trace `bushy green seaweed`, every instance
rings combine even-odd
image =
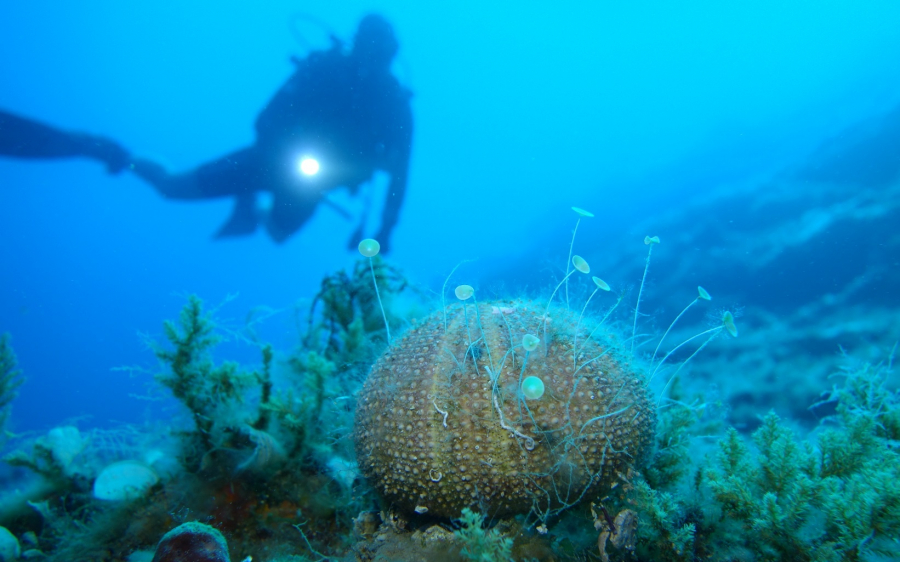
[[[512,552],[513,540],[503,536],[495,529],[484,529],[485,516],[468,508],[463,508],[460,520],[461,527],[454,533],[462,545],[461,554],[468,560],[479,562],[506,562],[512,560]]]
[[[261,383],[266,387],[262,376],[244,371],[235,362],[225,362],[216,366],[211,357],[211,350],[221,340],[214,332],[215,326],[208,313],[204,313],[202,301],[192,294],[181,312],[177,323],[170,321],[164,322],[164,333],[171,349],[157,344],[152,345],[155,355],[167,366],[167,370],[157,375],[157,380],[171,391],[174,397],[183,403],[190,412],[196,427],[195,435],[202,446],[201,455],[211,450],[214,446],[212,431],[218,414],[223,405],[241,400],[245,390],[254,383]],[[267,360],[272,361],[270,352]]]
[[[728,551],[735,547],[747,549],[766,559],[787,559],[796,560],[811,559],[817,542],[813,536],[804,536],[803,530],[811,509],[818,498],[821,488],[816,459],[811,445],[798,442],[791,430],[781,425],[778,415],[770,412],[763,420],[763,425],[752,435],[756,450],[753,454],[734,429],[729,429],[725,438],[721,441],[717,466],[704,471],[703,477],[722,513],[720,523],[736,523],[742,532],[716,537],[720,545],[719,551]]]
[[[11,412],[12,402],[18,394],[17,389],[24,381],[18,366],[17,358],[10,344],[10,337],[8,333],[0,334],[0,446],[7,438],[7,423]]]
[[[355,393],[372,361],[385,345],[380,310],[370,308],[375,298],[367,267],[356,267],[353,275],[340,274],[327,278],[310,312],[309,321],[296,349],[279,354],[253,332],[240,339],[260,348],[262,364],[248,367],[214,358],[218,343],[235,332],[217,323],[198,297],[189,296],[177,320],[163,323],[164,341],[148,343],[163,367],[154,379],[188,410],[192,426],[173,432],[180,437],[176,457],[149,496],[121,503],[105,503],[92,497],[90,484],[101,466],[68,472],[55,455],[52,443],[43,437],[6,457],[6,462],[33,470],[42,484],[17,504],[17,512],[31,515],[18,523],[17,532],[34,531],[48,560],[94,560],[121,559],[132,550],[152,547],[164,531],[187,519],[208,518],[228,535],[233,557],[273,559],[298,554],[297,526],[302,523],[314,552],[344,550],[351,544],[354,515],[375,505],[374,496],[357,478],[351,433]],[[0,339],[0,391],[0,406],[7,409],[21,380],[7,337]],[[407,286],[399,272],[377,259],[377,270],[386,304]]]
[[[682,394],[681,386],[677,382],[672,387],[670,393],[671,397],[664,399],[658,410],[658,420],[655,446],[643,471],[643,476],[651,487],[658,488],[674,482],[678,482],[690,472],[691,466],[690,461],[696,436],[701,433],[713,434],[720,430],[721,421],[707,414],[711,405],[695,397],[689,404]]]
[[[628,501],[637,514],[639,519],[635,544],[636,551],[641,559],[645,557],[672,560],[689,560],[693,558],[694,541],[697,524],[688,520],[689,509],[680,502],[677,494],[654,489],[638,475],[633,482],[633,486],[628,492]]]
[[[383,346],[386,342],[383,319],[370,273],[368,260],[357,260],[351,273],[341,270],[322,279],[319,291],[313,299],[308,318],[308,328],[303,340],[303,348],[320,351],[330,360],[340,359],[348,362],[371,361],[382,346],[375,348],[370,345],[372,336],[379,335]],[[376,280],[381,289],[386,317],[390,325],[396,328],[400,326],[400,319],[393,309],[393,301],[396,296],[411,288],[399,270],[387,263],[379,256],[374,256],[371,261]]]
[[[343,272],[327,277],[311,307],[306,331],[301,336],[297,349],[281,355],[255,337],[251,341],[262,349],[262,367],[247,370],[232,362],[215,363],[212,356],[220,331],[197,297],[190,296],[176,323],[168,322],[163,326],[168,346],[154,345],[154,351],[167,369],[156,378],[190,410],[197,431],[185,445],[186,470],[200,473],[206,482],[199,488],[223,488],[229,505],[217,508],[216,518],[231,520],[242,529],[231,536],[251,538],[260,525],[294,537],[297,521],[308,520],[307,533],[318,549],[349,539],[354,515],[375,503],[366,486],[357,485],[351,430],[355,393],[369,365],[383,346],[384,325],[368,306],[375,301],[367,269],[356,267],[353,276]],[[376,274],[384,277],[383,295],[388,304],[407,284],[396,270],[379,262]]]
[[[842,373],[843,383],[828,394],[827,401],[836,403],[836,414],[825,421],[813,439],[801,439],[774,413],[767,414],[749,441],[730,428],[718,443],[718,452],[693,462],[688,450],[697,450],[696,444],[686,447],[689,408],[667,408],[660,412],[661,445],[643,474],[632,478],[619,495],[606,499],[611,508],[635,510],[639,519],[636,555],[641,560],[743,560],[840,561],[871,560],[900,557],[900,457],[896,449],[900,417],[897,393],[884,387],[889,366],[862,365]]]

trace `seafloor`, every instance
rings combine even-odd
[[[492,278],[483,279],[471,297],[453,290],[468,280],[465,268],[450,273],[446,287],[418,287],[394,264],[377,256],[325,278],[309,309],[296,310],[302,334],[292,349],[275,349],[257,336],[258,312],[238,326],[217,320],[219,309],[190,296],[179,318],[164,323],[164,339],[150,345],[159,363],[156,382],[179,406],[174,416],[144,425],[91,430],[69,425],[38,435],[9,436],[0,511],[0,560],[185,560],[155,550],[163,535],[194,520],[220,532],[230,551],[204,559],[259,560],[885,560],[900,558],[900,417],[893,355],[900,336],[900,233],[900,157],[894,157],[900,132],[900,110],[857,127],[775,176],[722,186],[698,200],[687,201],[597,248],[579,249],[593,272],[613,272],[633,285],[607,292],[574,268],[571,286],[554,293],[555,282],[529,294],[497,293]],[[0,405],[6,422],[20,381],[11,339],[4,338],[0,354]],[[400,366],[398,348],[388,346],[387,321],[394,345],[407,345],[428,321],[435,323],[423,351]],[[236,364],[216,351],[223,340],[259,349],[256,364]],[[402,412],[403,383],[422,390],[425,407]],[[386,409],[374,412],[371,433],[355,417],[361,403],[377,399]],[[522,397],[520,379],[531,373],[542,379],[543,398]],[[364,383],[375,364],[401,382]],[[444,480],[459,498],[432,497],[429,485]],[[420,421],[424,457],[405,450]],[[504,272],[506,288],[527,268],[512,263]],[[589,338],[599,345],[596,357],[578,360]],[[570,369],[552,367],[554,352],[573,359]],[[438,506],[468,506],[452,516],[438,513]],[[644,235],[677,233],[645,246]],[[696,286],[719,287],[708,302]],[[583,318],[576,314],[589,296],[595,300]],[[542,342],[533,349],[521,337],[528,332]],[[691,307],[669,331],[670,323],[689,302]],[[569,245],[562,236],[559,262]],[[480,448],[499,452],[480,458]],[[573,212],[570,220],[593,220]]]

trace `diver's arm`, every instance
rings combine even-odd
[[[391,147],[389,165],[387,170],[391,177],[382,214],[381,226],[376,238],[381,245],[382,252],[387,253],[390,249],[390,237],[393,229],[398,221],[400,210],[404,201],[407,184],[413,129],[413,124],[411,112],[407,106],[396,130],[396,144]]]
[[[0,111],[0,154],[21,158],[60,158],[78,156],[83,155],[83,142],[60,130],[36,121],[24,118],[4,111]]]
[[[0,154],[20,158],[52,158],[87,157],[96,159],[105,163],[110,172],[117,172],[126,166],[129,158],[127,151],[112,140],[87,134],[69,132],[7,112],[0,110]]]

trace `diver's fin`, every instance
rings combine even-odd
[[[371,206],[371,190],[367,189],[364,193],[363,202],[363,207],[356,230],[352,233],[347,245],[347,250],[352,250],[357,249],[358,245],[363,239],[365,227],[368,221],[368,218]]]
[[[347,246],[347,250],[353,250],[358,248],[358,246],[363,239],[365,222],[361,222],[359,226],[351,235],[348,241]]]
[[[256,203],[256,193],[238,195],[231,215],[214,236],[215,240],[228,237],[249,235],[254,233],[259,223],[259,214]]]

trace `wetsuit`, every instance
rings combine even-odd
[[[263,224],[274,241],[282,242],[303,226],[329,191],[346,186],[352,194],[379,169],[391,176],[380,229],[375,236],[386,252],[405,196],[413,126],[409,91],[402,87],[390,71],[390,61],[397,47],[389,25],[377,15],[363,19],[352,51],[347,54],[337,41],[330,50],[313,52],[303,60],[295,60],[296,70],[256,119],[256,143],[184,174],[169,175],[161,166],[146,160],[135,160],[134,171],[155,186],[163,196],[175,199],[203,199],[235,196],[236,205],[230,218],[219,231],[218,236],[247,235]],[[312,157],[320,163],[320,172],[306,177],[297,170],[298,162],[302,157]],[[261,210],[256,201],[258,192],[269,192],[272,196],[271,209]],[[353,246],[362,235],[362,223],[350,239]]]
[[[240,235],[255,229],[255,192],[266,191],[272,193],[272,205],[266,225],[273,238],[281,242],[295,232],[309,219],[323,196],[332,189],[343,186],[355,193],[358,187],[370,179],[377,169],[390,173],[390,183],[382,217],[380,236],[386,240],[396,223],[406,190],[413,122],[409,103],[410,95],[390,73],[361,75],[353,58],[336,49],[314,53],[298,62],[295,73],[262,111],[256,122],[257,141],[253,145],[196,169],[198,197],[238,196],[235,211],[220,235]],[[307,177],[297,172],[297,162],[304,156],[314,157],[321,166],[318,175]]]
[[[129,155],[120,145],[106,138],[81,133],[65,131],[24,117],[0,110],[0,155],[26,159],[47,159],[81,157],[92,158],[103,162],[111,173],[115,173],[123,169],[128,163]]]

